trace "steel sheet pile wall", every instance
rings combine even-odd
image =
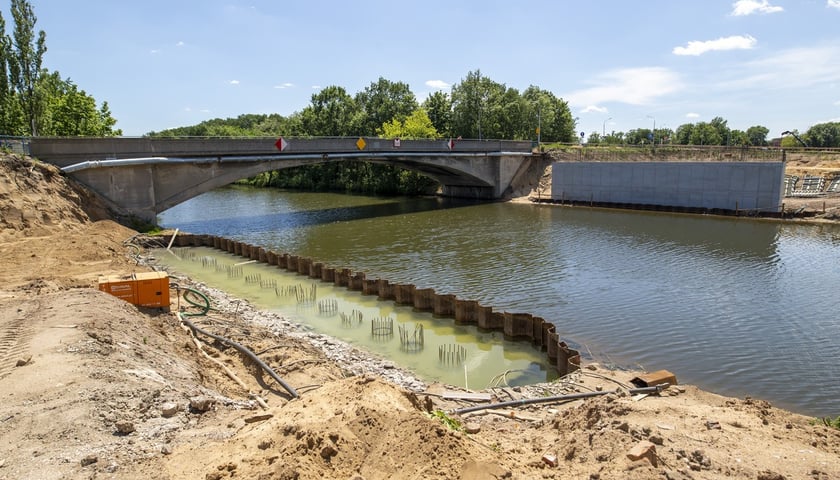
[[[278,253],[244,243],[209,235],[179,234],[174,241],[174,245],[181,247],[199,246],[212,247],[253,260],[257,260],[289,271],[370,295],[377,295],[378,299],[411,306],[418,311],[430,312],[439,317],[452,317],[457,324],[470,324],[485,329],[502,331],[507,338],[528,340],[546,351],[549,360],[561,376],[580,369],[580,354],[559,339],[555,325],[528,313],[494,312],[491,306],[482,306],[477,301],[459,299],[453,294],[437,294],[432,288],[418,288],[412,284],[393,284],[383,279],[368,279],[364,273],[330,267],[308,258],[282,253]]]
[[[572,163],[558,162],[552,165],[552,201],[628,206],[653,206],[692,210],[725,211],[750,211],[772,213],[780,213],[783,195],[784,162],[576,162]]]

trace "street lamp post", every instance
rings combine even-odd
[[[653,127],[651,139],[652,141],[653,147],[655,150],[655,137],[656,121],[654,116],[648,115],[648,119],[649,118],[653,119]]]
[[[604,136],[605,138],[605,126],[606,122],[612,119],[612,117],[610,117],[604,121],[602,127],[602,141]]]

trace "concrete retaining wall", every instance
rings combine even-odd
[[[587,202],[605,205],[654,206],[693,210],[751,211],[769,213],[781,212],[785,166],[783,162],[576,162],[572,163],[559,162],[552,164],[552,201]]]
[[[172,244],[179,247],[205,246],[215,248],[253,260],[257,260],[294,273],[361,292],[366,295],[377,295],[379,300],[389,300],[402,305],[412,305],[416,310],[431,312],[436,316],[453,318],[456,323],[475,325],[482,329],[502,331],[507,338],[526,340],[546,351],[548,359],[561,376],[580,369],[580,353],[561,341],[554,325],[539,317],[526,313],[496,312],[489,306],[482,306],[478,301],[459,299],[453,294],[438,294],[431,288],[419,288],[411,284],[393,284],[383,279],[368,279],[364,273],[330,267],[306,257],[277,253],[244,243],[210,235],[179,234]]]

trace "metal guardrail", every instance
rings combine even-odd
[[[26,137],[4,136],[0,135],[0,151],[13,153],[23,155],[30,155],[30,138]]]

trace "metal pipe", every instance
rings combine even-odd
[[[605,391],[570,394],[547,397],[543,397],[517,400],[457,409],[452,412],[454,414],[462,414],[481,410],[501,408],[512,406],[518,406],[530,404],[568,401],[582,399],[599,396],[612,393],[618,393],[620,389]],[[631,395],[646,393],[654,393],[659,391],[663,388],[663,384],[658,386],[638,388],[628,390]]]

